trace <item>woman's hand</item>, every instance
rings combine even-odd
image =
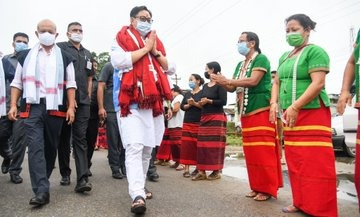
[[[286,110],[283,115],[283,117],[286,123],[284,124],[289,127],[294,127],[296,123],[297,118],[299,113],[299,109],[297,109],[294,105],[290,105]]]
[[[338,100],[336,108],[338,114],[339,113],[341,116],[344,113],[346,106],[347,103],[350,107],[352,104],[352,97],[349,91],[343,91],[340,95],[339,99]]]
[[[222,86],[226,86],[229,82],[227,78],[224,76],[220,74],[211,74],[210,76],[213,80],[214,81],[218,84]]]
[[[188,104],[192,106],[195,105],[195,102],[193,98],[189,98],[187,101]]]
[[[274,102],[275,103],[271,103],[270,106],[270,108],[269,121],[274,124],[277,120],[278,108],[278,104]]]
[[[211,102],[211,100],[205,97],[203,98],[201,98],[200,102],[199,102],[201,106],[203,106]]]

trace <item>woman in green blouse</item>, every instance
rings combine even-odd
[[[293,47],[293,50],[284,53],[280,59],[278,69],[278,74],[273,83],[272,94],[270,102],[271,106],[270,117],[271,122],[276,122],[276,113],[278,110],[283,111],[282,118],[285,124],[284,131],[285,159],[286,158],[293,198],[293,204],[283,208],[282,211],[287,213],[296,212],[300,210],[313,216],[337,216],[336,181],[335,164],[335,160],[331,137],[331,123],[330,102],[325,89],[325,77],[329,70],[329,58],[325,50],[318,46],[309,43],[310,30],[314,30],[316,23],[304,14],[296,14],[286,18],[286,38],[289,45]]]

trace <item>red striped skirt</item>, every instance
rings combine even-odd
[[[180,163],[187,165],[196,165],[197,161],[197,141],[198,135],[199,123],[183,123],[182,135],[181,144],[180,159]]]
[[[165,133],[164,131],[163,139],[158,149],[157,153],[156,158],[160,160],[165,160],[167,161],[171,159],[171,152],[169,138],[169,132],[168,128],[165,128]]]
[[[284,130],[285,155],[289,171],[289,175],[293,198],[293,204],[304,212],[313,216],[338,216],[337,207],[335,159],[331,136],[331,116],[330,109],[326,107],[322,104],[320,109],[314,109],[300,110],[299,114],[294,127],[285,127]]]
[[[355,164],[355,168],[354,181],[358,197],[359,212],[360,210],[360,128],[359,124],[358,124],[356,140],[356,149]],[[358,110],[358,123],[360,123],[360,110]]]
[[[226,122],[227,120],[225,114],[206,114],[201,116],[200,124],[198,132],[197,155],[197,170],[220,170],[223,168],[225,152],[226,136]]]
[[[250,116],[241,117],[243,146],[250,187],[253,191],[265,193],[269,194],[276,198],[277,198],[277,194],[278,188],[282,186],[282,178],[280,158],[278,148],[276,145],[276,137],[275,124],[272,124],[269,120],[269,111],[263,111]]]
[[[180,158],[181,139],[182,129],[183,128],[178,127],[176,128],[169,128],[169,141],[171,149],[172,160],[176,162],[179,162]]]

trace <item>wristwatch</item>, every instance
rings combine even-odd
[[[155,58],[157,58],[161,57],[160,53],[156,53],[158,54],[154,55]]]

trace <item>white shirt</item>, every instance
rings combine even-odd
[[[48,54],[43,48],[39,48],[39,53],[37,59],[37,63],[39,67],[40,73],[40,83],[45,85],[46,81],[46,73],[45,68],[46,70],[46,65],[49,61],[48,60],[50,59],[51,55],[56,55],[55,49],[51,49],[50,54]],[[71,62],[66,68],[66,89],[71,88],[77,88],[75,78],[75,72],[73,63]],[[14,78],[11,84],[12,87],[15,87],[21,90],[23,89],[22,74],[23,67],[18,62]],[[40,98],[44,97],[46,92],[45,89],[44,85],[40,85]]]
[[[180,109],[174,114],[173,114],[172,118],[168,121],[168,128],[174,128],[178,127],[182,128],[183,125],[184,111]],[[181,103],[184,97],[183,95],[179,94],[173,99],[171,104],[172,108],[174,107],[176,103]]]

